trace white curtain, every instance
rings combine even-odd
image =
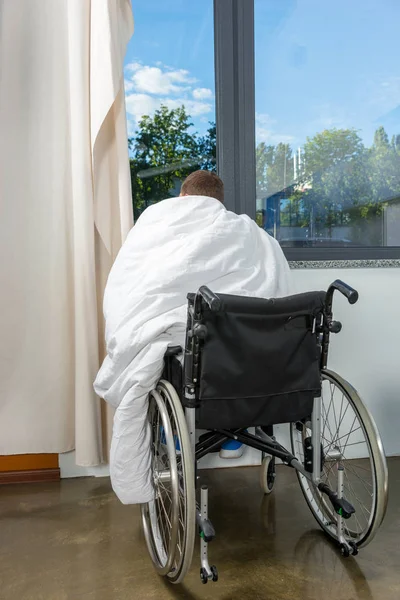
[[[131,0],[0,0],[0,338],[0,454],[62,452],[75,449],[78,465],[89,466],[102,462],[104,425],[101,416],[102,408],[93,391],[92,384],[102,358],[102,329],[101,298],[108,271],[132,224],[132,210],[123,83],[123,61],[127,43],[133,31]]]

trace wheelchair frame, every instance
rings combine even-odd
[[[201,287],[197,294],[188,294],[188,305],[182,405],[185,407],[185,419],[189,435],[192,456],[195,468],[195,487],[197,491],[198,475],[198,461],[209,453],[218,450],[225,441],[232,439],[260,451],[265,455],[273,457],[271,475],[275,476],[274,458],[280,459],[284,465],[293,468],[315,488],[329,500],[332,509],[336,514],[336,532],[330,536],[336,539],[343,556],[355,555],[359,552],[357,543],[346,539],[343,532],[343,520],[351,517],[356,511],[344,496],[344,470],[342,462],[344,458],[337,446],[330,448],[328,453],[322,455],[321,432],[321,414],[322,398],[314,398],[311,422],[294,424],[311,429],[311,457],[309,465],[304,464],[293,454],[276,441],[273,435],[273,427],[255,427],[255,434],[248,433],[246,428],[211,430],[196,443],[196,410],[198,402],[196,393],[200,375],[200,364],[201,344],[207,332],[202,322],[202,308],[205,304],[212,311],[218,312],[221,308],[221,299],[206,287]],[[325,307],[320,319],[314,326],[321,350],[320,361],[321,376],[339,383],[349,394],[344,381],[327,370],[327,364],[330,334],[341,331],[341,324],[333,320],[332,309],[334,291],[340,291],[352,305],[358,301],[358,293],[348,285],[340,281],[335,281],[330,287],[325,298]],[[217,581],[218,575],[216,567],[210,565],[208,557],[208,543],[215,538],[215,530],[208,516],[208,486],[200,486],[200,503],[196,505],[196,523],[200,533],[201,579],[204,584],[210,580]],[[371,441],[371,436],[375,436],[374,459],[374,467],[380,469],[381,497],[379,507],[376,507],[376,520],[371,537],[382,521],[386,510],[387,498],[387,469],[382,445],[374,423],[366,408],[362,405],[361,423],[368,422],[367,440]],[[337,481],[335,490],[321,480],[322,460],[335,462],[337,466]],[[167,377],[172,367],[168,361],[182,352],[182,347],[173,347],[168,349],[166,356]],[[166,481],[173,475],[166,473],[162,474]],[[354,389],[354,394],[362,404]],[[178,577],[176,583],[182,579]],[[310,507],[315,516],[315,511]]]
[[[185,359],[185,379],[184,394],[186,410],[186,416],[196,468],[196,482],[197,480],[197,464],[200,459],[220,446],[230,438],[280,460],[283,464],[293,468],[299,472],[316,486],[320,486],[321,442],[321,406],[320,397],[314,400],[312,416],[312,433],[313,467],[312,473],[308,472],[295,456],[260,428],[256,428],[261,438],[246,432],[245,428],[232,431],[217,429],[212,437],[202,444],[196,446],[195,435],[196,430],[195,421],[196,402],[195,387],[199,377],[200,341],[202,339],[201,310],[203,300],[213,312],[220,310],[220,299],[204,285],[195,296],[189,296],[188,319]],[[352,305],[358,301],[358,292],[342,281],[335,281],[328,290],[325,305],[325,319],[316,325],[321,344],[320,371],[324,371],[327,366],[330,332],[337,333],[341,330],[341,323],[332,320],[333,297],[335,290],[340,291]],[[207,535],[208,542],[202,537],[201,550],[201,558],[202,568],[207,574],[208,579],[213,579],[213,573],[208,560],[208,543],[214,535]],[[201,501],[202,511],[198,512],[197,518],[200,528],[204,526],[204,521],[208,519],[208,489],[202,485],[201,492]],[[342,518],[339,514],[337,521],[337,534],[345,554],[357,554],[357,547],[349,545],[342,533]],[[343,502],[343,468],[338,468],[338,491],[337,500]],[[324,486],[320,490],[332,497],[337,493]],[[352,507],[346,506],[351,515]],[[338,456],[327,457],[341,460]]]

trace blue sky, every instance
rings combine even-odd
[[[197,130],[202,133],[207,129],[209,121],[215,120],[214,83],[213,8],[212,0],[132,0],[135,25],[135,32],[131,40],[127,51],[125,72],[128,125],[132,133],[138,118],[143,114],[152,113],[162,102],[172,108],[184,104]]]
[[[371,143],[374,131],[381,124],[386,126],[389,134],[400,133],[400,51],[398,41],[398,29],[400,21],[400,0],[255,0],[256,60],[256,84],[257,140],[269,143],[287,142],[294,147],[302,145],[307,137],[326,128],[356,127],[367,145]],[[140,114],[151,113],[163,102],[172,107],[185,103],[197,130],[203,132],[215,115],[214,98],[213,12],[211,0],[133,0],[135,32],[128,49],[126,67],[127,108],[131,133]]]

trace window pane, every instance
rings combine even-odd
[[[216,144],[214,90],[213,5],[212,0],[194,0],[189,3],[185,0],[150,0],[134,3],[135,32],[128,48],[125,75],[126,102],[131,161],[132,188],[135,219],[148,206],[163,199],[179,195],[181,181],[191,172],[200,168],[215,170]]]
[[[316,0],[255,0],[256,59],[257,219],[260,225],[280,240],[282,246],[300,247],[371,246],[400,246],[400,71],[398,41],[398,24],[400,20],[400,3],[396,0],[338,0],[327,2]]]

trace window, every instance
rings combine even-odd
[[[400,3],[393,0],[338,0],[327,2],[316,0],[255,0],[256,209],[257,221],[287,249],[291,258],[304,258],[299,249],[314,249],[307,256],[316,255],[316,248],[325,249],[325,256],[333,257],[332,249],[340,249],[340,257],[379,256],[378,248],[385,248],[388,255],[394,256],[394,247],[400,247],[400,76],[397,30],[400,19]],[[370,248],[370,254],[362,253],[365,248]]]
[[[165,198],[179,195],[181,181],[191,172],[200,168],[216,170],[216,139],[214,90],[213,0],[195,0],[189,3],[183,0],[149,0],[148,2],[134,3],[135,32],[128,49],[125,70],[125,83],[133,201],[135,219],[148,206]]]
[[[400,258],[400,82],[396,27],[400,17],[400,3],[395,0],[364,0],[325,2],[312,0],[173,0],[152,0],[134,6],[136,30],[129,47],[125,73],[134,211],[136,219],[146,206],[178,193],[182,179],[198,168],[217,170],[224,180],[227,208],[248,214],[279,240],[291,260],[343,258]]]

